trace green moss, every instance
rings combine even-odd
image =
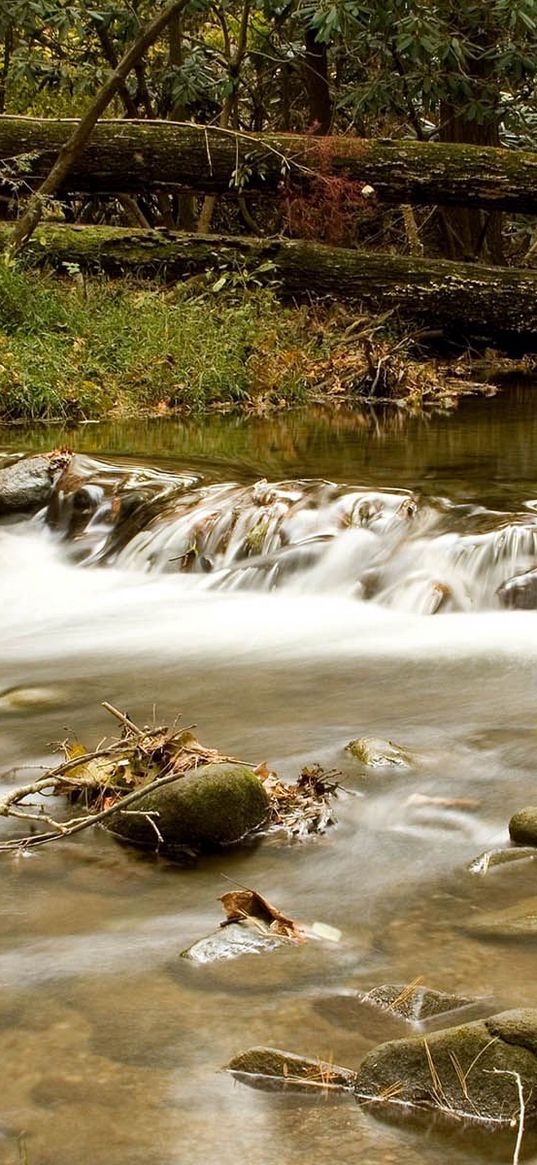
[[[200,852],[234,844],[265,821],[269,806],[268,796],[260,779],[246,765],[220,763],[207,765],[140,799],[134,807],[136,812],[119,812],[111,817],[108,824],[112,832],[127,842],[178,857],[185,849]],[[155,822],[162,839],[159,843],[158,835],[148,816],[153,813]]]

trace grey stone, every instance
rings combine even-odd
[[[71,454],[59,453],[30,456],[0,469],[0,514],[31,512],[46,504],[51,496],[55,479],[60,472],[69,464]]]
[[[497,590],[497,596],[504,607],[512,609],[537,609],[537,568],[507,579]]]
[[[195,943],[181,953],[182,957],[198,964],[208,964],[223,960],[235,959],[243,955],[268,953],[289,944],[289,940],[283,936],[272,933],[269,928],[258,924],[233,923],[218,930]]]
[[[383,1009],[411,1023],[423,1023],[443,1014],[474,1006],[477,1000],[471,998],[449,994],[420,985],[386,984],[374,988],[361,997],[363,1003]]]
[[[527,846],[515,846],[486,851],[479,855],[470,862],[467,868],[470,873],[484,876],[491,869],[523,861],[534,860],[537,855],[537,850]]]

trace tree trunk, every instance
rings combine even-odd
[[[459,205],[537,214],[537,153],[461,145],[418,142],[413,140],[387,141],[274,133],[261,135],[237,133],[214,126],[179,125],[164,121],[109,119],[96,125],[91,136],[62,179],[62,191],[109,194],[185,189],[211,193],[225,193],[235,189],[277,191],[284,180],[302,186],[310,176],[342,176],[373,187],[377,201],[388,204]],[[10,170],[11,186],[41,183],[78,122],[6,116],[0,118],[0,158]],[[9,182],[4,176],[4,192]]]
[[[311,132],[317,135],[328,135],[332,119],[332,105],[329,88],[328,77],[327,45],[317,42],[315,29],[307,28],[305,34],[305,49],[303,75],[308,96],[309,110],[309,127]]]
[[[440,103],[440,141],[452,144],[468,143],[478,148],[499,146],[499,83],[494,71],[494,59],[497,52],[498,25],[494,13],[494,5],[485,6],[477,29],[475,12],[471,7],[451,1],[446,14],[452,35],[462,35],[473,48],[467,52],[465,63],[461,70],[464,75],[450,92],[449,98]],[[505,262],[503,251],[501,214],[497,211],[491,213],[468,207],[442,212],[442,220],[450,257],[470,261],[481,260],[501,264]],[[481,117],[476,117],[475,110],[481,106]],[[468,116],[473,105],[474,117]]]
[[[172,0],[144,27],[122,58],[117,67],[98,91],[85,114],[76,124],[62,146],[49,171],[36,192],[30,197],[27,207],[13,229],[7,249],[9,255],[13,255],[30,237],[41,218],[44,204],[47,199],[54,197],[67,177],[72,166],[87,144],[98,121],[114,97],[122,88],[128,75],[141,61],[144,54],[152,45],[174,16],[186,7],[190,0]]]
[[[527,271],[367,253],[298,241],[191,235],[159,231],[98,227],[47,226],[40,227],[25,251],[26,260],[37,265],[49,264],[60,269],[75,262],[83,271],[101,271],[113,274],[130,272],[171,279],[186,278],[209,269],[221,273],[236,271],[237,265],[254,275],[256,284],[265,281],[276,288],[283,297],[309,301],[312,294],[358,305],[367,311],[393,311],[404,318],[443,326],[459,335],[482,334],[498,339],[498,335],[517,334],[537,344],[537,273]],[[0,225],[0,244],[8,228]]]
[[[505,261],[502,240],[502,217],[499,211],[488,212],[472,207],[459,207],[442,213],[443,223],[447,239],[448,253],[451,258],[472,261],[482,259],[501,265]],[[488,147],[499,147],[500,143],[497,119],[481,122],[470,120],[453,106],[443,103],[441,111],[440,138],[442,142],[452,144],[470,144],[477,148]]]

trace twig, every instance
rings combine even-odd
[[[53,833],[43,834],[37,836],[33,835],[0,843],[0,852],[6,852],[19,849],[32,848],[36,846],[65,838],[100,823],[119,811],[124,811],[125,807],[134,803],[148,794],[166,785],[178,780],[177,774],[171,774],[160,778],[128,794],[113,805],[95,814],[89,814],[84,818],[78,819]]]
[[[64,775],[80,766],[86,765],[90,761],[112,755],[118,746],[112,746],[111,748],[83,754],[69,759],[50,771],[46,777],[39,779],[32,784],[15,788],[0,804],[0,816],[9,816],[11,805],[20,802],[28,796],[38,793],[54,785],[58,781],[80,787],[80,779],[70,779]]]
[[[123,810],[120,807],[119,812],[132,816],[139,816],[144,817],[154,830],[156,834],[159,843],[164,844],[164,839],[154,819],[155,816],[159,816],[159,811],[149,811]]]
[[[103,701],[101,706],[104,708],[135,735],[139,738],[143,738],[146,734],[127,716],[120,711],[107,701]]]
[[[512,1161],[512,1165],[519,1165],[521,1147],[524,1133],[525,1105],[522,1082],[519,1072],[494,1068],[490,1070],[495,1074],[500,1074],[513,1077],[516,1081],[518,1093],[519,1101],[518,1131]],[[515,1123],[513,1118],[513,1124]]]

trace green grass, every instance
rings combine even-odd
[[[217,407],[254,408],[284,407],[306,401],[311,387],[311,364],[326,352],[326,333],[313,326],[307,309],[283,307],[269,289],[236,286],[227,291],[214,292],[209,283],[169,288],[101,278],[61,277],[18,268],[0,267],[0,420],[89,418],[175,410],[193,412]]]

